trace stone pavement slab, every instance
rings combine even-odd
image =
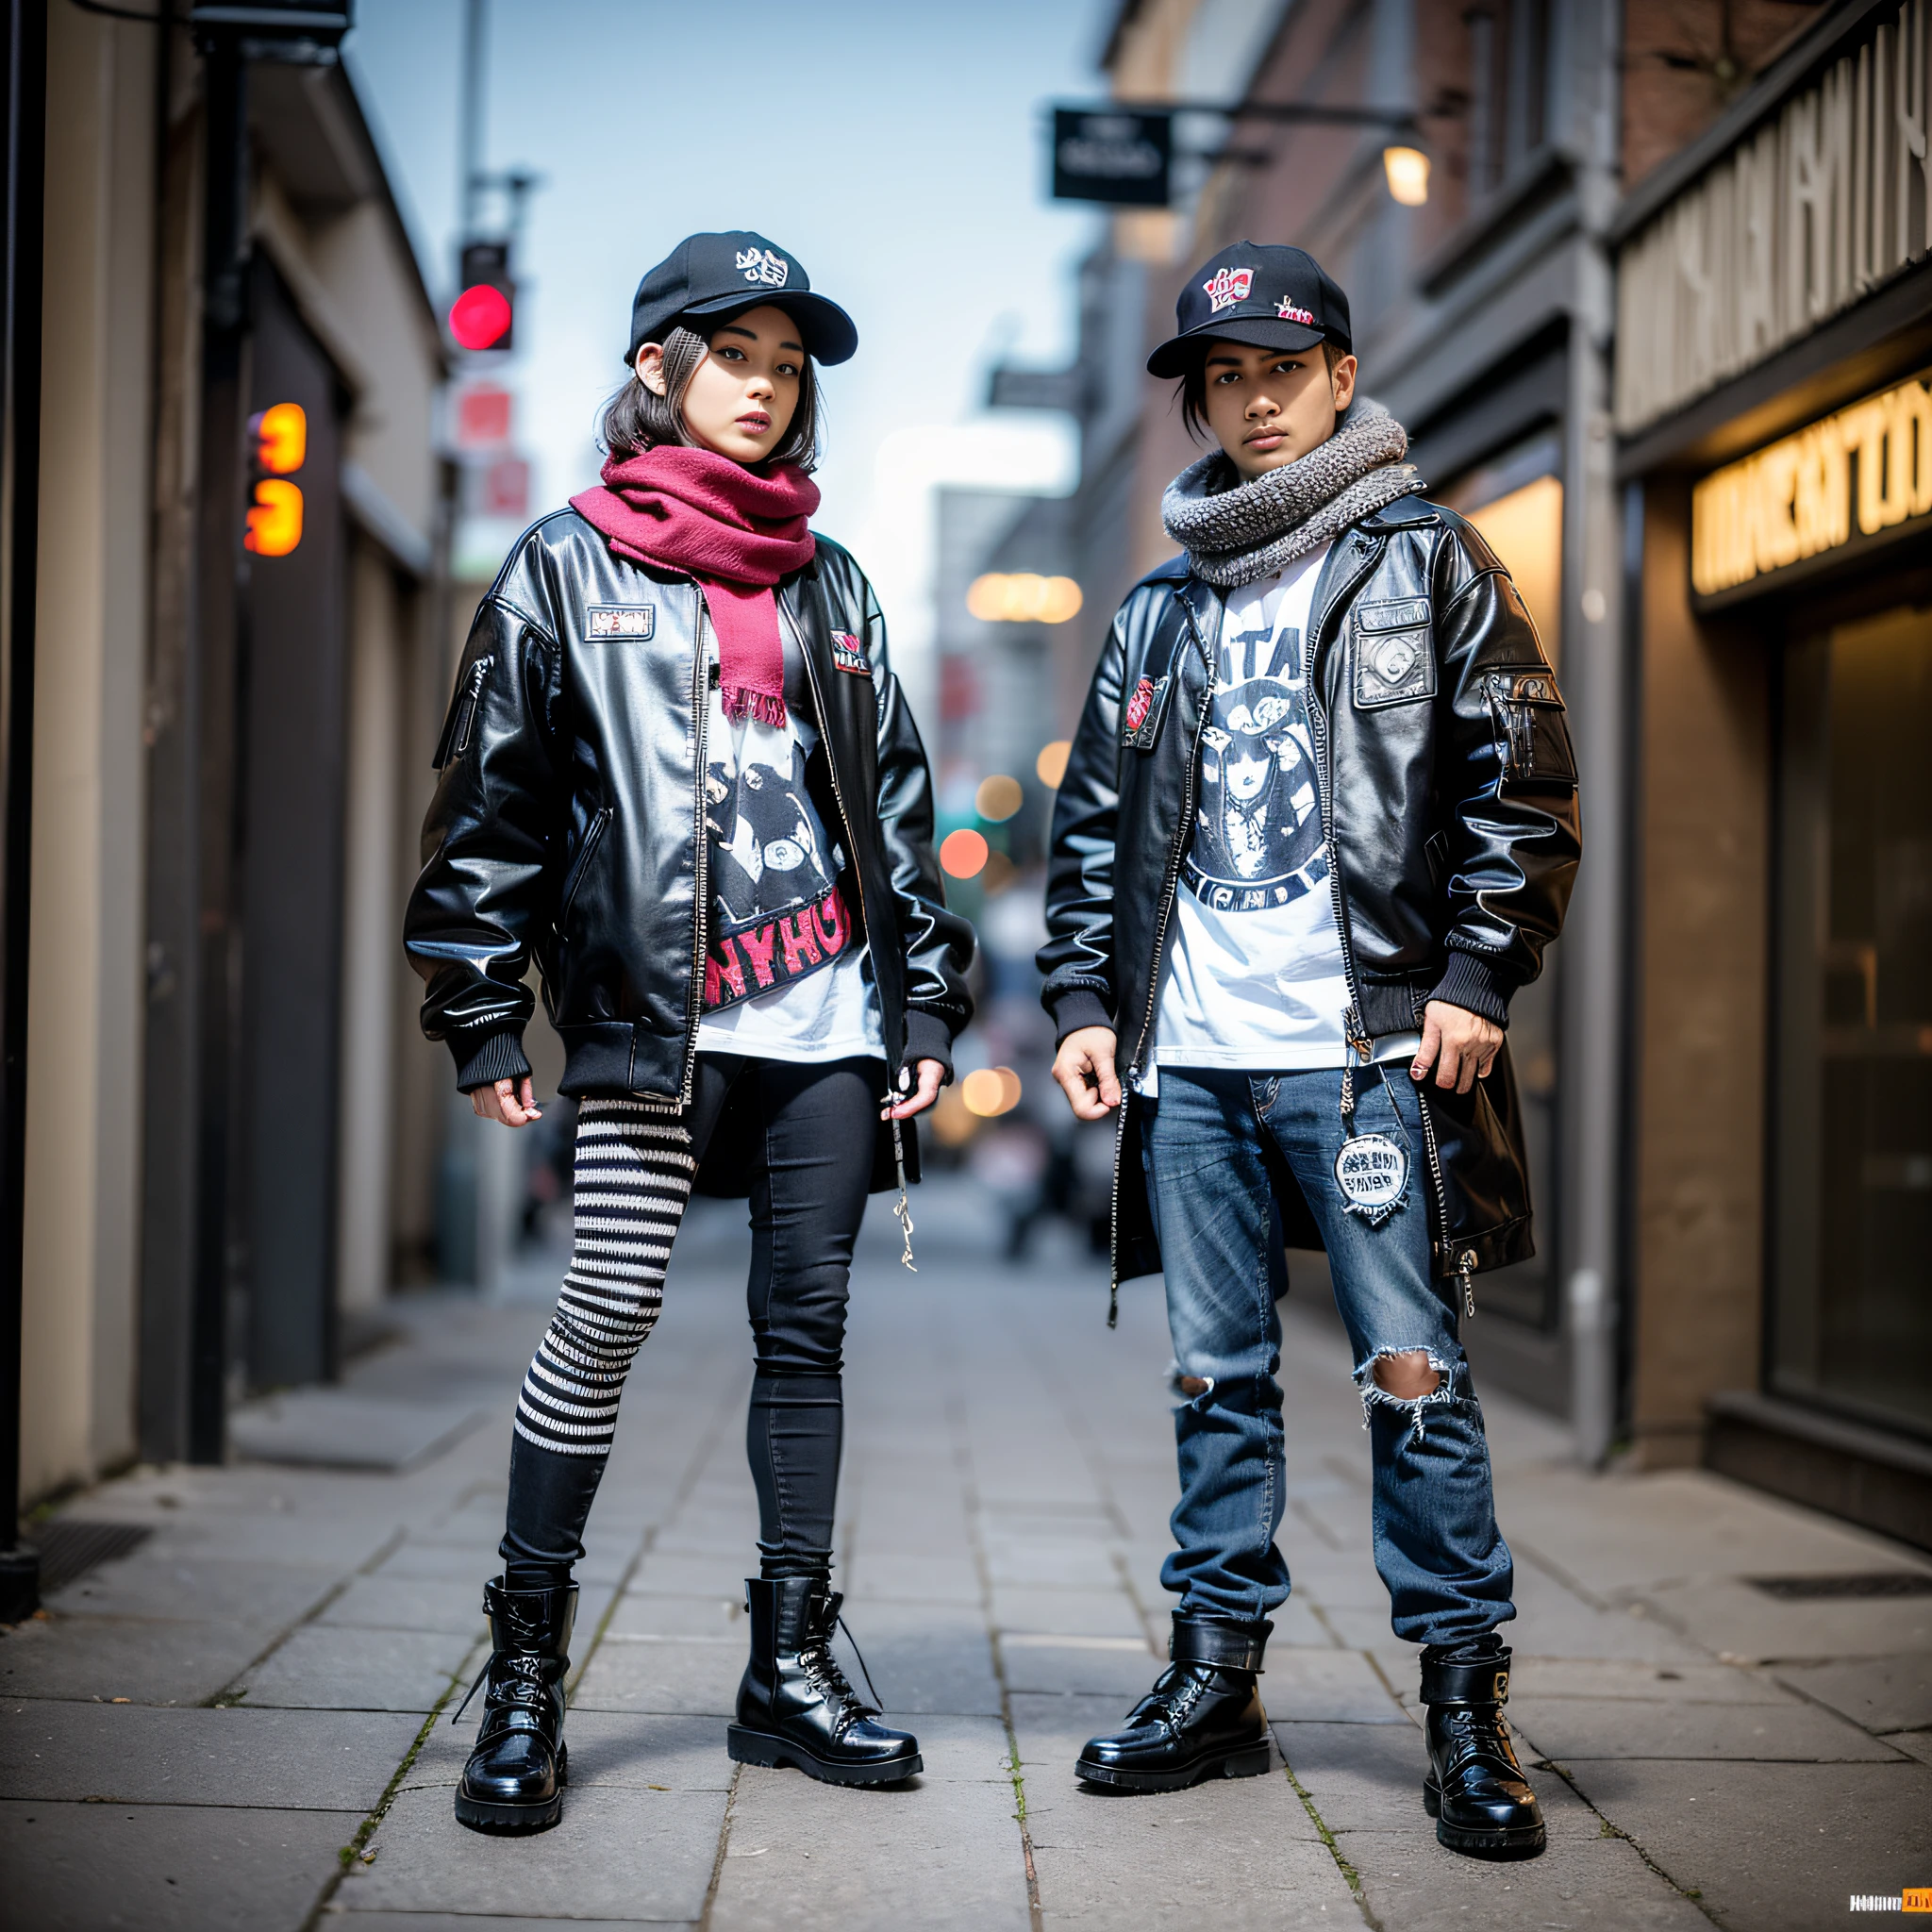
[[[208,1805],[367,1812],[375,1807],[422,1725],[412,1715],[375,1712],[147,1707],[48,1701],[0,1705],[0,1797],[188,1806]]]
[[[73,1698],[163,1705],[197,1705],[216,1695],[282,1635],[277,1626],[241,1620],[179,1624],[90,1617],[30,1623],[7,1635],[0,1649],[0,1697]]]
[[[1495,1864],[1457,1857],[1410,1831],[1339,1833],[1338,1849],[1360,1877],[1362,1905],[1377,1924],[1423,1932],[1463,1932],[1471,1926],[1561,1927],[1573,1932],[1707,1932],[1711,1923],[1693,1900],[1658,1879],[1633,1845],[1616,1837],[1553,1836],[1548,1851],[1534,1860]]]
[[[361,1820],[356,1811],[221,1808],[55,1803],[37,1799],[0,1803],[0,1870],[5,1872],[4,1923],[10,1932],[99,1932],[109,1926],[150,1932],[259,1932],[271,1927],[297,1931]]]
[[[473,1646],[476,1633],[453,1633],[441,1630],[346,1629],[314,1624],[294,1631],[266,1660],[241,1674],[229,1694],[256,1707],[273,1706],[427,1712],[438,1704]]]
[[[1569,1767],[1585,1795],[1687,1890],[1695,1892],[1724,1924],[1750,1928],[1750,1932],[1809,1932],[1841,1922],[1852,1893],[1896,1893],[1932,1869],[1932,1769],[1911,1763],[1836,1765],[1827,1774],[1800,1764],[1579,1761]]]
[[[702,1914],[728,1799],[723,1790],[678,1791],[600,1785],[571,1792],[561,1822],[548,1832],[521,1838],[475,1834],[455,1824],[447,1789],[417,1789],[399,1792],[373,1842],[376,1858],[354,1870],[336,1896],[351,1918],[364,1910],[691,1921]]]
[[[1932,1726],[1932,1649],[1917,1654],[1865,1662],[1781,1667],[1776,1673],[1778,1680],[1874,1732],[1884,1733]]]
[[[953,1731],[945,1756],[957,1771],[975,1742],[979,1777],[941,1782],[929,1774],[902,1786],[854,1791],[821,1785],[792,1771],[745,1767],[736,1785],[730,1830],[708,1923],[718,1932],[785,1932],[802,1924],[889,1932],[913,1926],[949,1932],[1026,1932],[1030,1919],[1025,1873],[1015,1854],[1016,1796],[1005,1766],[1005,1732],[997,1721],[987,1721],[973,1740]]]

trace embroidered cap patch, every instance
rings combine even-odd
[[[870,677],[872,669],[864,646],[856,635],[845,631],[834,630],[831,634],[832,659],[836,668],[851,674]]]
[[[586,637],[592,641],[619,639],[650,640],[655,634],[655,605],[632,607],[591,606],[586,610]]]

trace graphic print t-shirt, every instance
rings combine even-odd
[[[705,1006],[696,1041],[700,1049],[809,1062],[883,1054],[881,1024],[859,931],[837,880],[845,857],[828,834],[807,786],[806,769],[820,736],[811,721],[811,691],[799,647],[788,630],[785,639],[786,724],[725,717],[713,646],[708,666],[706,805],[710,890]]]
[[[1196,819],[1183,863],[1156,1022],[1154,1065],[1286,1071],[1345,1066],[1349,1058],[1343,1016],[1350,1002],[1336,920],[1305,680],[1305,641],[1325,545],[1274,576],[1228,593],[1208,716],[1202,729]],[[1415,1034],[1377,1041],[1377,1060],[1415,1050]]]

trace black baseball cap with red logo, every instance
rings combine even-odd
[[[1177,333],[1157,347],[1146,362],[1148,373],[1160,377],[1180,376],[1212,339],[1286,350],[1307,349],[1326,339],[1346,352],[1352,347],[1348,300],[1341,289],[1305,250],[1291,246],[1241,242],[1219,253],[1185,282],[1176,304]]]

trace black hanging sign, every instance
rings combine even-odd
[[[1070,108],[1054,109],[1052,195],[1057,199],[1073,199],[1132,207],[1164,208],[1169,204],[1172,152],[1172,114],[1164,111],[1142,111],[1123,108],[1096,111]]]

